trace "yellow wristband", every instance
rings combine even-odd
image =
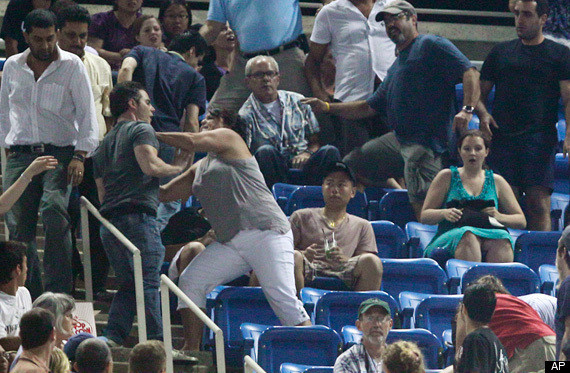
[[[330,110],[330,105],[329,103],[325,101],[326,107],[326,111],[324,112],[329,112]]]

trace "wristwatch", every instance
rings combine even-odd
[[[473,114],[475,108],[472,106],[467,106],[467,105],[462,107],[462,111],[464,111],[469,114]]]

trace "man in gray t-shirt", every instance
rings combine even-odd
[[[93,155],[95,179],[101,204],[101,213],[141,251],[144,288],[147,334],[148,339],[162,339],[159,296],[158,292],[160,271],[164,256],[164,248],[161,242],[156,216],[158,202],[159,178],[178,174],[186,168],[189,158],[187,153],[179,153],[172,164],[167,164],[158,157],[159,143],[150,122],[154,111],[147,93],[139,83],[128,82],[118,84],[110,94],[111,111],[117,122]],[[121,345],[129,334],[136,311],[136,304],[131,254],[106,227],[102,227],[101,234],[104,248],[118,278],[120,287],[111,305],[108,325],[104,332],[111,346]]]

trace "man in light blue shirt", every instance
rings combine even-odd
[[[299,38],[302,34],[302,19],[298,0],[283,0],[261,1],[239,0],[211,0],[207,20],[200,32],[210,45],[228,22],[239,40],[240,50],[237,54],[230,74],[224,76],[216,93],[209,104],[214,107],[237,111],[245,101],[250,93],[245,84],[245,76],[244,71],[247,60],[257,55],[271,55],[276,59],[280,67],[283,78],[282,89],[299,93],[306,96],[311,93],[303,72],[304,54],[300,47]]]

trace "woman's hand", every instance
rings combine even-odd
[[[54,169],[58,163],[57,159],[50,155],[46,156],[42,156],[38,157],[30,164],[25,172],[30,178],[39,174],[45,171]]]
[[[492,217],[497,218],[499,214],[498,210],[494,207],[488,207],[483,209],[480,211]]]
[[[444,209],[443,212],[444,219],[450,222],[454,223],[458,221],[461,218],[462,214],[462,210],[455,208],[447,208],[449,209]]]

